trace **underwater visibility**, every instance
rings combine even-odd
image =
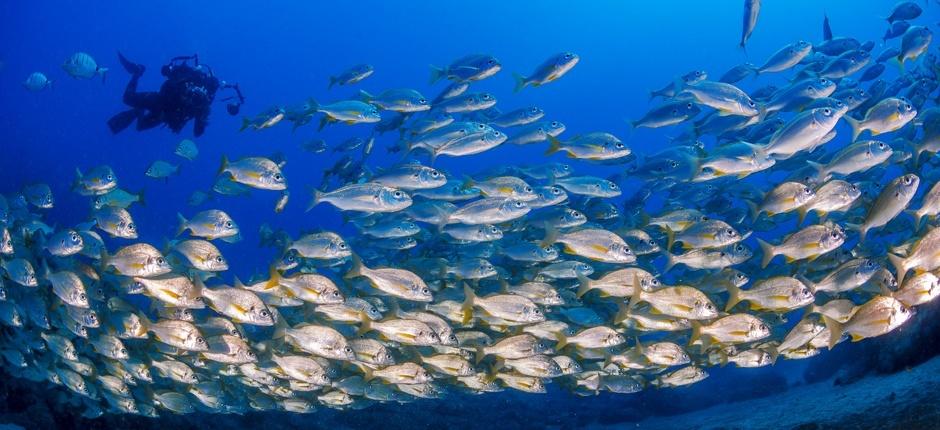
[[[932,36],[940,21],[940,1],[726,1],[707,2],[224,2],[11,2],[0,5],[7,44],[0,52],[0,375],[0,428],[368,428],[741,429],[940,428],[940,223],[940,60]]]

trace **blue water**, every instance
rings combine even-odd
[[[172,56],[196,53],[224,80],[239,83],[247,98],[241,116],[257,113],[270,106],[298,103],[311,96],[323,103],[353,97],[360,88],[375,93],[387,88],[410,87],[433,99],[445,84],[428,85],[429,64],[446,65],[456,58],[474,52],[491,53],[503,63],[503,71],[471,88],[495,94],[503,111],[534,104],[568,127],[563,137],[594,131],[612,131],[641,156],[663,148],[679,128],[629,130],[624,120],[640,118],[650,107],[646,93],[693,69],[706,69],[713,80],[744,60],[759,63],[783,45],[800,39],[819,43],[823,13],[828,14],[835,34],[876,41],[875,56],[883,49],[880,42],[892,1],[798,0],[766,1],[746,53],[737,47],[741,30],[741,1],[674,1],[528,2],[480,1],[461,5],[438,2],[201,2],[179,1],[149,2],[5,2],[0,5],[0,62],[0,192],[11,193],[30,182],[50,183],[57,200],[49,221],[70,225],[88,219],[87,200],[69,191],[75,168],[112,165],[124,190],[146,190],[147,206],[131,209],[143,240],[161,246],[175,232],[177,211],[188,216],[211,206],[228,212],[242,226],[243,242],[219,245],[233,269],[225,275],[246,278],[266,271],[275,251],[258,247],[258,226],[266,222],[295,236],[304,231],[323,229],[348,232],[340,213],[326,204],[305,213],[310,197],[306,187],[319,183],[321,176],[342,154],[301,152],[299,142],[320,137],[333,146],[352,136],[369,136],[371,126],[333,126],[317,133],[315,123],[292,132],[289,123],[258,132],[237,132],[242,118],[227,116],[221,103],[216,103],[207,133],[197,140],[201,155],[193,164],[172,155],[177,143],[192,134],[191,124],[179,136],[163,129],[111,135],[104,122],[123,107],[120,98],[128,77],[116,60],[117,50],[148,67],[139,89],[156,90],[161,82],[158,69]],[[611,408],[646,406],[658,414],[726,398],[758,395],[768,380],[798,382],[814,360],[850,359],[854,345],[844,345],[813,360],[782,361],[766,369],[710,369],[711,378],[683,390],[580,399],[553,388],[547,397],[496,394],[473,400],[478,407],[525,405],[529,414],[548,398],[562,410],[607,404]],[[185,204],[193,190],[211,188],[221,157],[266,156],[278,152],[284,155],[292,199],[282,214],[272,212],[278,193],[254,191],[250,197],[221,197],[196,209]],[[499,165],[565,159],[560,155],[544,158],[545,145],[507,146],[462,159],[442,158],[435,166],[459,176]],[[567,76],[549,85],[512,94],[512,72],[529,73],[548,56],[561,51],[577,52],[582,60]],[[73,80],[59,66],[75,51],[89,52],[102,66],[111,68],[106,80]],[[372,63],[376,73],[359,85],[327,89],[329,77],[357,63]],[[144,171],[156,158],[183,165],[181,174],[164,181],[144,177]],[[32,94],[22,87],[22,80],[31,72],[43,71],[55,82],[52,90]],[[386,166],[398,158],[385,153],[398,133],[379,137],[369,166]],[[577,172],[621,173],[623,168],[571,162]],[[782,73],[740,83],[746,92],[785,78]],[[940,8],[931,2],[917,22],[932,26],[940,15]],[[848,141],[848,127],[840,123],[837,146]],[[627,181],[624,195],[630,196],[639,183]]]

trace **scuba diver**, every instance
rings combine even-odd
[[[236,94],[221,101],[229,101],[227,108],[230,115],[237,115],[240,107],[245,101],[237,84],[229,84],[216,78],[208,66],[199,63],[198,55],[176,57],[161,68],[161,74],[167,79],[156,92],[137,92],[138,79],[144,74],[145,66],[128,61],[124,56],[118,53],[121,64],[132,75],[123,94],[123,101],[130,109],[117,114],[107,121],[112,133],[120,133],[136,120],[138,131],[146,130],[163,124],[175,133],[179,133],[189,120],[194,120],[193,132],[195,137],[201,136],[207,125],[212,103],[219,89],[232,89]]]

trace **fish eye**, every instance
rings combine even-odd
[[[423,294],[430,294],[430,290],[426,287],[424,289],[423,287],[421,291],[422,293]]]
[[[230,228],[234,227],[233,226],[233,223],[230,221],[226,221],[225,223],[225,227]]]
[[[427,102],[427,100],[423,98],[422,98],[418,100],[418,103],[421,104],[426,104]]]
[[[77,242],[79,240],[79,236],[78,235],[73,233],[70,237],[73,242]]]
[[[834,239],[838,239],[839,237],[839,236],[838,232],[833,232],[832,231],[831,236]]]
[[[905,104],[904,107],[905,110],[910,110],[912,109],[912,105],[910,104]]]
[[[650,239],[648,242],[649,245],[654,246],[656,245],[656,242],[654,240]]]
[[[736,234],[736,232],[734,230],[729,228],[729,229],[726,230],[726,233],[731,236],[737,235]]]
[[[268,317],[271,315],[270,312],[264,309],[262,310],[261,310],[259,314],[263,317]]]
[[[749,100],[748,103],[749,106],[753,107],[755,106],[755,102],[751,100]]]
[[[85,301],[87,298],[85,294],[83,293],[79,295],[79,300],[81,301]]]
[[[194,298],[194,301],[198,302],[202,302],[203,301],[203,297],[199,296],[198,296]]]
[[[122,355],[126,355],[127,354],[127,350],[125,348],[121,348],[120,350],[120,354]]]
[[[196,340],[197,343],[200,344],[205,344],[206,341],[201,337],[197,337]]]
[[[393,196],[397,198],[401,198],[403,195],[404,194],[400,191],[395,191],[393,194]]]
[[[345,249],[347,248],[347,244],[344,242],[343,242],[339,244],[339,248],[341,249]]]
[[[351,348],[347,346],[348,347],[344,347],[343,350],[345,353],[349,354],[353,353],[353,350]]]
[[[282,179],[282,175],[278,173],[275,173],[274,175],[274,179],[279,181],[280,180]]]
[[[523,208],[525,206],[524,202],[518,201],[516,203],[515,201],[515,206],[519,208]]]
[[[523,188],[523,190],[524,192],[529,193],[533,192],[533,189],[529,186],[527,186]]]
[[[827,108],[824,108],[823,113],[828,116],[829,115],[831,114],[831,109]]]
[[[136,227],[134,223],[129,223],[127,226],[128,230],[133,231],[137,230],[136,229]]]
[[[432,170],[430,174],[431,174],[432,177],[436,178],[440,176],[440,173],[438,171],[434,170]]]

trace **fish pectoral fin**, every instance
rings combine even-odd
[[[802,247],[804,249],[818,249],[820,246],[821,245],[817,242],[808,242],[810,243],[803,244]]]
[[[320,294],[318,291],[310,287],[303,287],[303,290],[308,293],[318,297]]]
[[[685,305],[681,304],[674,304],[671,306],[676,309],[684,312],[688,312],[694,309],[690,306]]]
[[[398,336],[406,339],[413,340],[417,338],[417,336],[413,334],[409,333],[399,333]]]
[[[235,310],[241,314],[246,314],[248,313],[248,309],[238,304],[233,303],[232,306]]]
[[[856,334],[852,333],[854,334],[850,334],[852,343],[853,342],[857,342],[863,340],[864,338],[863,336]]]
[[[608,247],[605,246],[600,244],[592,244],[590,247],[596,251],[603,253],[609,252],[608,251]]]
[[[715,240],[716,236],[716,234],[714,233],[703,233],[699,236],[704,239]]]
[[[174,291],[167,289],[161,289],[160,291],[164,294],[174,299],[178,300],[181,296],[181,295]]]

